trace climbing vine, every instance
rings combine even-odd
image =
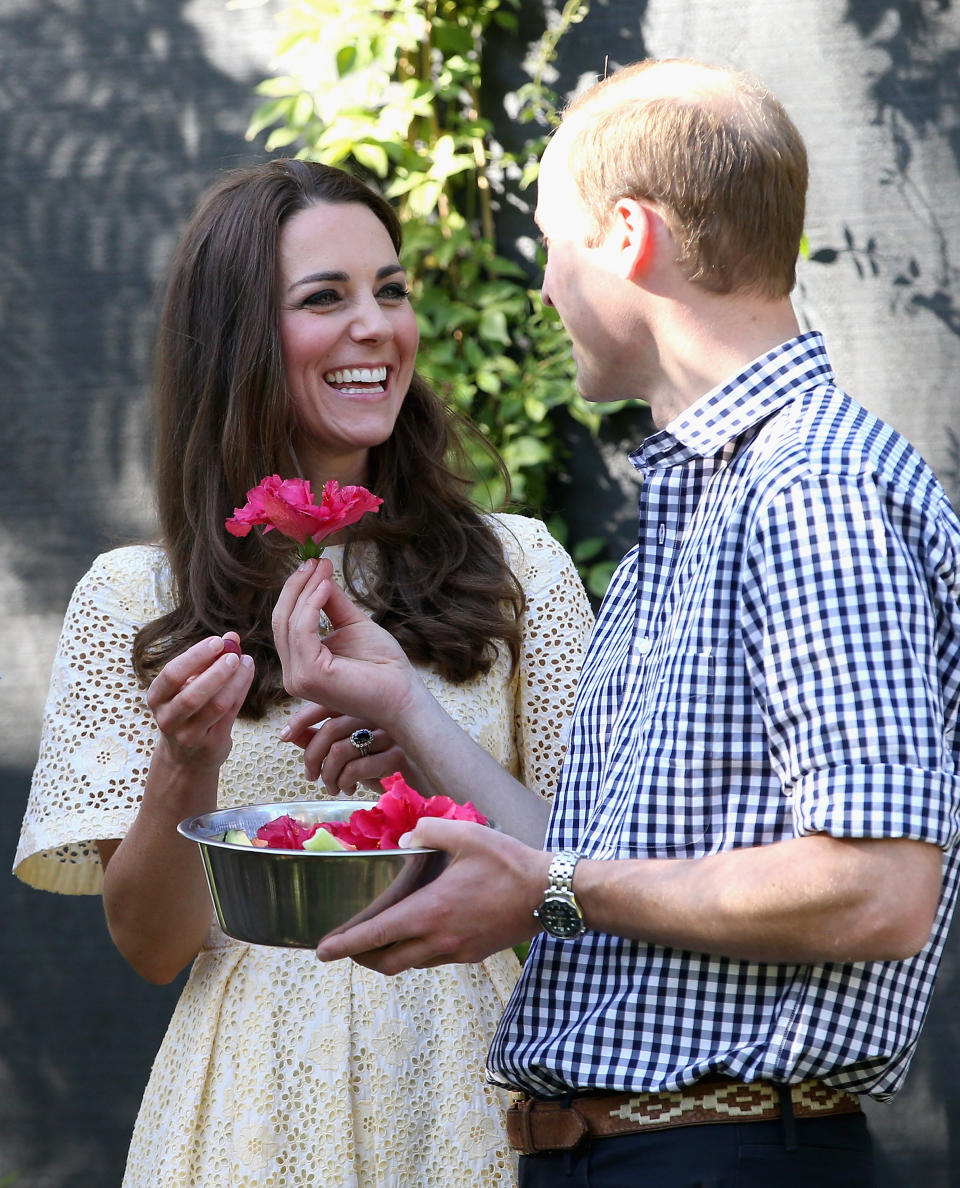
[[[485,44],[489,33],[516,34],[519,0],[380,0],[370,7],[351,0],[292,0],[280,14],[274,74],[256,87],[262,101],[249,126],[248,137],[268,130],[267,151],[282,150],[358,172],[395,203],[404,225],[404,262],[410,272],[421,340],[418,368],[444,399],[473,420],[502,454],[512,478],[514,501],[540,514],[546,513],[552,479],[563,469],[565,446],[556,424],[559,409],[595,430],[599,415],[576,396],[569,342],[554,311],[543,306],[526,267],[498,252],[495,218],[509,188],[520,193],[536,175],[536,163],[559,104],[545,81],[559,41],[587,13],[587,0],[568,0],[529,53],[526,64],[529,81],[511,97],[517,121],[532,133],[519,151],[508,152],[497,140],[482,103]],[[506,494],[490,460],[479,451],[471,458],[477,473],[476,498],[490,506],[500,506]],[[610,570],[593,541],[580,544],[581,570],[593,593],[602,593]],[[564,525],[554,516],[551,525],[564,537]]]

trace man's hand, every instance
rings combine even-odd
[[[467,822],[425,817],[403,841],[407,847],[421,846],[442,849],[451,854],[450,864],[439,878],[380,914],[344,931],[331,933],[318,944],[317,955],[324,962],[350,956],[360,964],[384,974],[451,963],[475,962],[530,938],[540,929],[532,914],[543,898],[552,854],[533,849],[494,829]]]

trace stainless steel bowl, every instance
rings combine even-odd
[[[318,821],[343,821],[356,809],[370,809],[376,802],[336,801],[264,803],[225,809],[190,817],[179,824],[178,831],[199,846],[219,924],[225,933],[241,941],[268,946],[312,948],[331,930],[366,919],[436,878],[450,859],[443,851],[424,849],[369,851],[300,851],[271,849],[226,843],[221,840],[226,830],[239,829],[252,838],[263,824],[286,813],[308,826]]]

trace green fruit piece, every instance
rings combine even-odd
[[[223,836],[223,842],[230,844],[251,846],[252,842],[248,835],[243,830],[235,829],[228,829]]]
[[[338,839],[328,830],[321,826],[314,835],[303,842],[303,850],[319,851],[347,850],[349,847]]]

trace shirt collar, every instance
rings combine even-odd
[[[730,380],[708,392],[658,432],[647,438],[630,456],[631,463],[642,473],[684,462],[693,456],[710,457],[792,399],[804,388],[834,377],[821,335],[818,331],[810,331],[784,343],[756,359]]]

